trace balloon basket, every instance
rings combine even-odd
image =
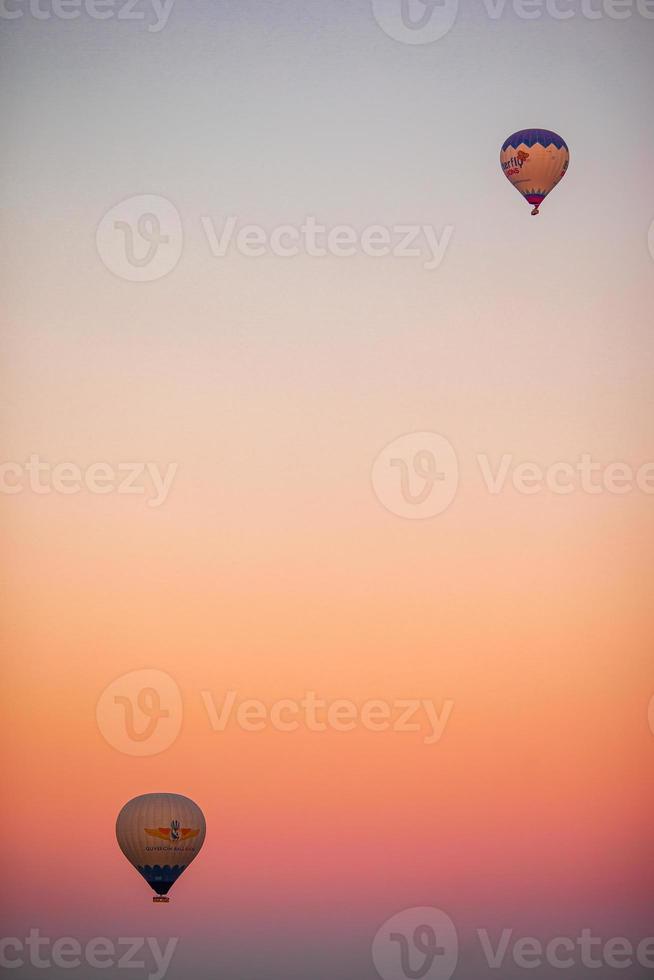
[[[156,895],[158,896],[153,896],[153,900],[152,898],[153,903],[168,903],[170,902],[170,898],[166,896],[162,896]]]

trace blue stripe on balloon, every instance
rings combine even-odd
[[[509,147],[517,148],[520,145],[525,145],[531,147],[537,144],[547,147],[553,144],[558,149],[564,148],[568,149],[567,145],[561,136],[551,131],[543,129],[529,129],[518,131],[507,138],[502,146],[502,151],[504,151]]]
[[[186,865],[164,866],[158,865],[151,866],[146,865],[144,866],[138,866],[138,870],[152,888],[159,894],[166,894],[185,869]]]

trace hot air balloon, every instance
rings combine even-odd
[[[525,129],[517,132],[507,138],[501,148],[500,158],[502,169],[505,175],[533,208],[531,215],[539,214],[539,205],[566,173],[569,163],[569,149],[562,137],[553,132],[543,129]]]
[[[204,842],[206,830],[205,818],[200,808],[191,800],[181,795],[166,793],[153,793],[136,797],[125,804],[118,816],[116,824],[116,837],[123,853],[156,893],[153,902],[170,902],[167,894],[174,883],[198,854]]]

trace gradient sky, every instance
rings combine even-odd
[[[383,921],[406,907],[437,906],[454,918],[466,956],[455,977],[487,976],[474,959],[474,929],[511,927],[520,934],[575,936],[586,925],[608,938],[653,933],[649,700],[654,690],[651,587],[652,495],[487,493],[475,458],[552,464],[589,454],[602,465],[621,460],[635,468],[654,457],[652,308],[654,259],[649,250],[654,134],[649,118],[654,20],[600,18],[522,20],[510,7],[494,21],[480,3],[465,4],[449,33],[431,44],[405,45],[383,33],[367,0],[177,1],[164,30],[152,34],[141,21],[2,20],[1,119],[6,144],[2,185],[2,460],[179,464],[172,492],[159,509],[135,495],[1,494],[4,664],[3,728],[6,936],[180,936],[169,980],[369,980],[372,939]],[[439,744],[425,746],[421,734],[212,731],[201,692],[221,700],[229,689],[269,704],[313,690],[324,698],[453,700],[453,715]],[[229,217],[270,229],[314,215],[327,226],[421,224],[454,229],[442,264],[431,271],[417,258],[212,257],[200,219]],[[157,906],[114,842],[114,819],[127,798],[155,790],[183,793],[198,801],[207,818],[207,845],[165,906]],[[461,473],[458,495],[446,512],[427,520],[405,520],[384,508],[371,488],[371,465],[386,444],[414,432],[439,432],[454,445]],[[185,233],[182,255],[168,276],[149,283],[128,282],[108,270],[96,250],[97,224],[117,202],[141,194],[161,195],[177,207]],[[107,744],[96,722],[96,705],[108,683],[141,667],[170,673],[183,695],[183,726],[175,743],[157,756],[134,758]],[[535,219],[499,171],[499,147],[508,134],[531,125],[560,131],[571,148],[570,171]],[[25,965],[18,980],[46,975]]]

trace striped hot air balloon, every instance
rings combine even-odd
[[[204,842],[206,830],[205,818],[200,808],[191,800],[181,795],[166,793],[154,793],[136,797],[124,805],[117,818],[116,833],[118,843],[123,853],[156,893],[152,900],[156,902],[168,902],[167,893],[178,878],[198,854]]]
[[[567,172],[569,161],[569,149],[563,138],[551,131],[543,129],[527,129],[516,132],[507,138],[501,148],[500,161],[504,174],[525,199],[533,208],[532,215],[538,214],[541,203]]]

